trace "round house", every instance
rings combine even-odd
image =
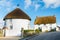
[[[5,30],[5,36],[21,36],[21,31],[23,27],[24,30],[28,30],[30,23],[31,19],[25,12],[24,13],[21,9],[17,8],[5,16],[3,20],[5,21],[4,26],[5,27],[9,28]]]

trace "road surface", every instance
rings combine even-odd
[[[50,33],[45,33],[37,35],[38,36],[30,37],[29,39],[29,37],[21,40],[60,40],[60,32],[48,32]]]

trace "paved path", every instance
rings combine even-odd
[[[19,37],[0,37],[0,40],[19,40],[21,38]]]
[[[60,32],[50,32],[48,33],[40,34],[34,37],[29,38],[29,39],[28,38],[26,39],[29,40],[60,40]],[[21,39],[23,40],[27,40],[25,39]]]

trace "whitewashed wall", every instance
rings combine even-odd
[[[7,19],[6,22],[6,27],[8,27],[8,30],[6,30],[6,36],[20,36],[21,34],[21,28],[24,28],[24,30],[27,30],[30,23],[30,20],[24,19],[12,19],[12,21],[13,29],[10,29],[10,25],[11,25],[10,19]]]
[[[60,31],[60,28],[58,27],[56,27],[56,31]]]
[[[43,30],[41,31],[44,32],[47,30],[50,31],[51,29],[52,27],[52,29],[56,28],[56,23],[52,24],[45,24],[47,25],[42,24],[38,25],[34,25],[34,29],[38,29],[39,27]]]
[[[60,31],[58,27],[56,27],[56,31]]]

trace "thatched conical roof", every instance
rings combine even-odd
[[[24,13],[21,9],[17,8],[5,16],[4,20],[7,19],[26,19],[31,20],[31,19],[25,12]]]

